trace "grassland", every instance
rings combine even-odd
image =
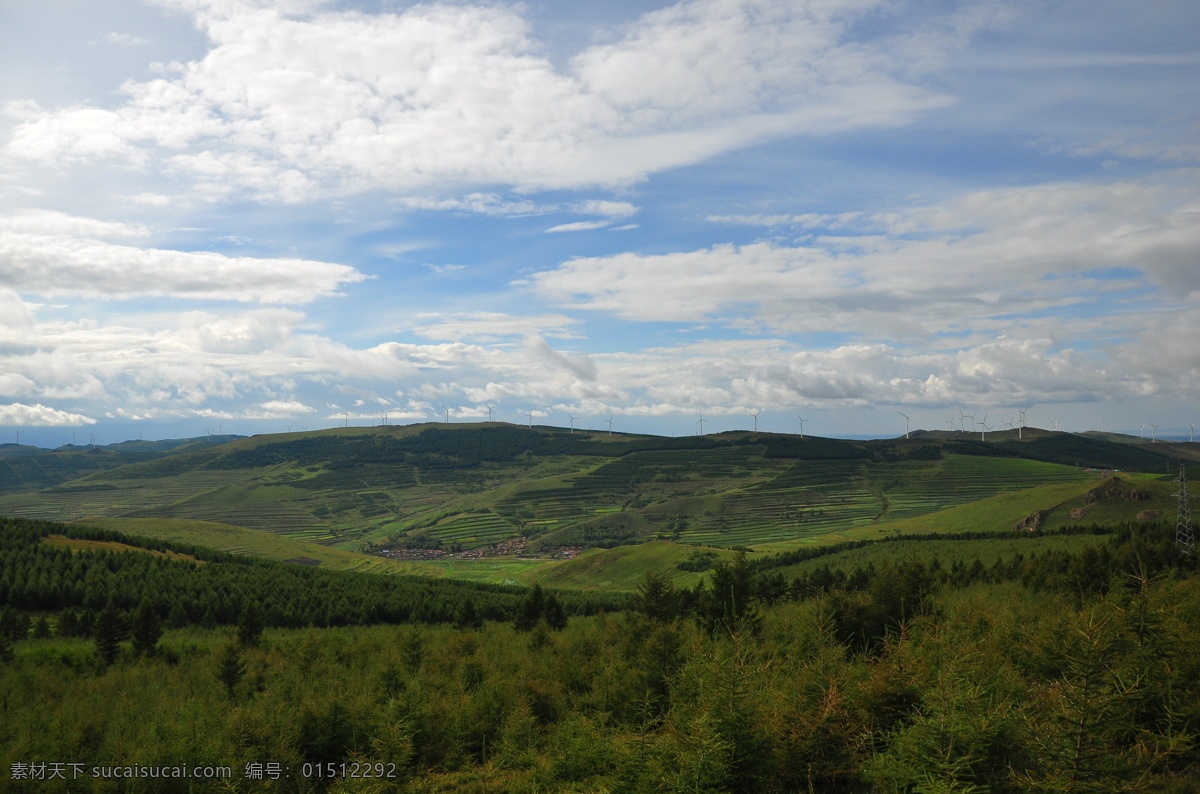
[[[676,566],[698,551],[695,547],[661,540],[637,545],[593,550],[580,555],[574,559],[557,562],[532,570],[528,579],[548,587],[569,589],[633,591],[647,572],[669,572],[676,587],[691,587],[705,578],[705,573],[680,571]],[[705,549],[713,554],[716,561],[732,559],[734,552],[724,549]]]
[[[1102,473],[1055,461],[1078,456],[1171,465],[1173,450],[1192,445],[1152,445],[1030,430],[1024,442],[998,432],[987,445],[955,433],[914,433],[914,438],[859,442],[750,433],[671,439],[478,423],[339,429],[255,437],[219,444],[184,444],[173,456],[154,449],[155,459],[92,473],[36,492],[0,495],[0,515],[95,523],[123,531],[278,559],[303,559],[336,569],[455,577],[483,581],[629,589],[645,570],[665,565],[692,546],[772,551],[910,533],[1006,530],[1035,513],[1049,530],[1084,521],[1115,522],[1173,509],[1173,484],[1144,478],[1147,500],[1085,503],[1086,494],[1101,481]],[[419,545],[470,550],[518,537],[529,538],[531,550],[550,556],[563,545],[599,548],[572,560],[499,559],[404,562],[356,553],[373,547]],[[633,545],[656,539],[669,544]]]
[[[442,575],[444,571],[435,567],[355,553],[318,544],[295,540],[272,533],[211,522],[182,519],[144,519],[120,517],[89,517],[76,522],[129,534],[208,547],[232,553],[282,561],[301,560],[317,561],[323,568],[367,573],[392,574]]]

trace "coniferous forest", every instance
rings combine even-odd
[[[1092,541],[1041,553],[1036,548],[967,565],[924,552],[955,540],[912,544],[877,565],[839,567],[833,554],[815,557],[797,574],[796,557],[715,563],[706,584],[677,590],[667,572],[648,572],[634,598],[323,572],[44,522],[5,519],[0,594],[0,741],[7,786],[52,791],[279,791],[1192,792],[1200,788],[1200,585],[1195,558],[1178,553],[1169,527],[1142,523],[1078,534]],[[57,537],[125,544],[144,551],[72,550],[47,541]]]

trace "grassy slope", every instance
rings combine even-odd
[[[646,572],[667,570],[675,572],[674,581],[677,587],[690,587],[707,575],[679,571],[674,567],[696,551],[695,547],[659,540],[638,545],[588,551],[572,560],[553,563],[530,572],[529,579],[553,588],[633,591]],[[716,554],[719,561],[734,557],[734,552],[724,549],[705,549]]]
[[[1052,551],[1074,551],[1085,545],[1097,545],[1109,542],[1109,536],[1080,534],[1063,536],[1015,537],[1008,539],[984,538],[966,541],[960,540],[898,541],[868,545],[769,570],[770,575],[780,574],[789,579],[824,566],[847,572],[870,565],[877,569],[888,563],[918,561],[928,564],[936,557],[944,568],[950,568],[955,562],[968,567],[976,560],[989,567],[1000,559],[1010,560],[1019,554],[1027,558]]]
[[[177,519],[143,519],[119,517],[90,517],[75,522],[138,536],[177,541],[226,551],[277,560],[287,560],[302,557],[321,561],[321,568],[387,574],[443,575],[443,570],[434,567],[354,553],[317,544],[294,540],[276,534],[211,522]]]
[[[630,531],[641,535],[670,534],[671,522],[685,522],[678,540],[693,545],[746,545],[770,551],[912,532],[1004,531],[1034,511],[1052,509],[1045,526],[1052,529],[1076,521],[1068,516],[1098,476],[1057,464],[1012,458],[947,454],[939,461],[846,459],[827,461],[763,457],[757,442],[707,450],[633,452],[623,457],[544,455],[462,469],[423,471],[408,466],[347,468],[286,462],[250,469],[199,468],[224,453],[317,438],[373,437],[410,438],[427,426],[339,429],[249,438],[144,465],[136,478],[109,471],[34,495],[0,497],[0,512],[61,520],[106,513],[87,522],[128,532],[281,559],[309,557],[330,568],[449,576],[484,581],[630,590],[646,570],[670,568],[690,554],[693,547],[663,542],[586,552],[577,559],[553,562],[518,559],[408,563],[363,556],[342,549],[410,527],[471,547],[518,534],[523,527],[548,530],[566,542],[583,532]],[[1091,506],[1084,522],[1130,520],[1143,509],[1173,510],[1172,483],[1150,483],[1152,502],[1117,502]],[[894,453],[935,439],[928,433],[910,444],[899,439],[879,443]],[[1076,444],[1078,439],[1042,432],[1034,442]],[[702,574],[682,574],[678,582],[686,587]],[[606,433],[575,436],[605,443]],[[327,488],[311,488],[321,476],[331,480]],[[390,478],[393,470],[409,477],[408,484]],[[549,436],[566,432],[542,428],[535,431]],[[478,431],[483,425],[454,425]]]

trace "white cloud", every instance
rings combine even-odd
[[[77,161],[111,160],[162,170],[193,180],[198,195],[246,194],[260,200],[296,202],[321,194],[387,189],[408,193],[447,186],[508,185],[523,189],[626,185],[664,169],[696,162],[717,153],[780,137],[899,125],[948,100],[895,78],[877,44],[847,40],[846,31],[874,2],[838,3],[767,0],[693,0],[642,16],[613,39],[581,51],[561,70],[545,57],[542,44],[514,7],[429,3],[379,15],[319,8],[318,4],[170,3],[192,14],[212,45],[205,56],[159,78],[122,85],[123,102],[109,108],[79,105],[46,110],[28,102],[9,106],[19,120],[4,151],[11,157],[61,167]],[[449,199],[414,199],[412,205],[512,214],[529,210]],[[592,211],[627,218],[628,207],[616,202]],[[930,36],[931,46],[944,46],[940,32]]]
[[[1130,286],[1161,289],[1168,300],[1184,300],[1200,292],[1200,199],[1195,172],[1182,172],[1156,181],[1101,184],[1058,184],[975,192],[941,204],[870,216],[801,217],[802,224],[828,223],[842,233],[812,236],[805,245],[788,246],[764,242],[653,255],[633,253],[577,258],[515,282],[562,306],[603,311],[628,320],[694,322],[725,318],[733,326],[793,332],[839,331],[878,336],[919,336],[984,327],[990,319],[1012,323],[1037,312],[1073,312],[1088,302],[1113,314],[1112,293]]]
[[[315,413],[317,409],[295,400],[273,400],[259,404],[264,411],[263,418],[285,418]]]
[[[605,216],[614,220],[619,220],[627,218],[637,213],[638,209],[635,205],[627,202],[620,202],[604,200],[589,200],[572,205],[572,210],[579,214],[588,214]]]
[[[5,405],[0,405],[0,425],[13,426],[77,426],[89,424],[95,424],[97,420],[86,416],[63,411],[40,404],[28,405],[17,403]]]
[[[577,222],[562,224],[546,229],[546,233],[552,233],[582,231],[594,230],[604,228],[610,225],[611,221],[603,220],[605,221],[591,221]]]
[[[522,337],[534,332],[558,338],[579,338],[579,333],[574,328],[580,321],[561,314],[548,314],[528,316],[509,315],[504,313],[479,311],[459,314],[426,313],[415,316],[412,329],[418,334],[426,338],[444,340],[470,340],[482,342],[494,342],[505,338]]]
[[[141,227],[68,216],[61,213],[38,211],[0,217],[0,279],[12,290],[49,297],[74,296],[116,299],[138,296],[164,296],[266,303],[304,303],[335,294],[341,285],[365,280],[366,276],[349,266],[308,260],[230,257],[210,252],[188,252],[136,247],[108,242],[101,238],[146,236],[149,232]]]

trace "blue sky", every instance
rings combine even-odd
[[[1024,409],[1029,425],[1103,429],[1187,436],[1200,383],[1200,64],[1200,7],[1193,2],[894,2],[811,0],[501,4],[236,0],[58,1],[0,6],[0,442],[59,443],[200,435],[212,428],[246,434],[350,424],[400,423],[483,418],[562,425],[672,434],[738,429],[762,429],[828,435],[898,435],[904,424],[940,430],[962,410],[998,429]]]

